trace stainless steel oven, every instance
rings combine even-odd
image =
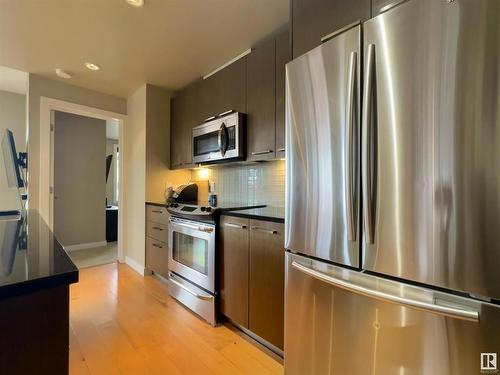
[[[171,295],[213,325],[216,325],[215,310],[215,253],[216,229],[215,224],[204,223],[172,216],[170,220],[169,233],[169,257],[168,261],[169,273],[169,291]]]
[[[210,163],[225,160],[242,160],[245,156],[245,138],[244,115],[238,112],[234,112],[214,119],[194,128],[193,129],[193,163]]]

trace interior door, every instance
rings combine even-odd
[[[500,262],[500,163],[500,78],[500,2],[487,0],[414,0],[402,4],[364,23],[365,89],[363,119],[363,175],[365,240],[363,246],[363,268],[380,273],[500,299],[500,274],[497,269]]]
[[[54,232],[60,243],[64,246],[93,243],[105,241],[106,225],[105,217],[106,195],[106,121],[98,119],[62,112],[55,111],[54,140],[54,214],[53,218]]]
[[[285,247],[297,252],[359,268],[359,221],[358,176],[359,112],[358,108],[360,64],[360,26],[356,26],[286,65],[286,212]]]

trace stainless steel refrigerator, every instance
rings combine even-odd
[[[285,371],[287,375],[304,374],[478,374],[500,368],[500,315],[500,0],[410,0],[364,23],[350,26],[317,48],[287,64],[286,171],[286,224]]]

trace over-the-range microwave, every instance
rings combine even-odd
[[[224,161],[243,160],[245,157],[245,114],[237,112],[233,112],[214,119],[193,128],[193,162],[199,164],[205,163],[206,164]]]

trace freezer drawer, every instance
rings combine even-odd
[[[287,375],[341,374],[360,375],[373,374],[388,375],[392,374],[465,375],[481,373],[481,353],[500,353],[500,306],[396,282],[330,265],[287,252],[286,259],[285,355],[285,371]]]

